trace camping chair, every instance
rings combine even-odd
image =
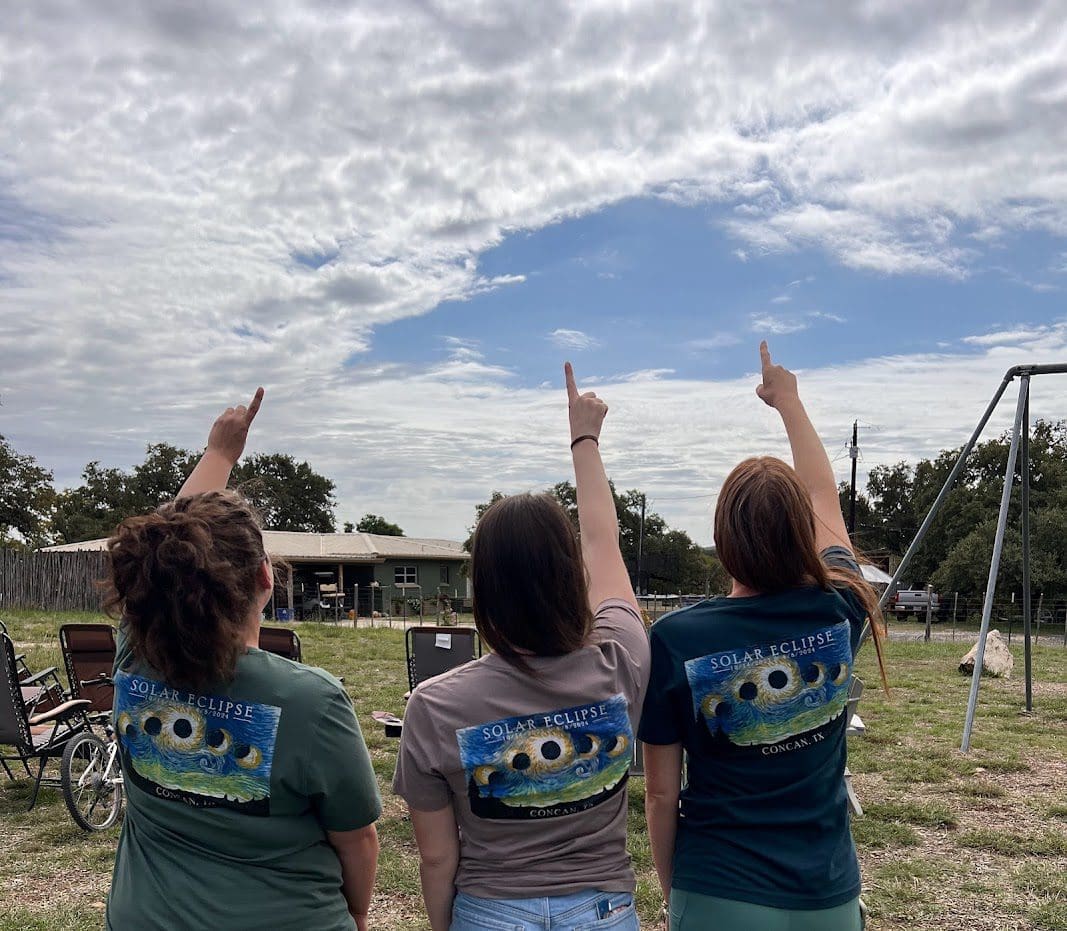
[[[259,636],[259,648],[296,662],[302,662],[301,642],[296,632],[287,628],[267,627],[261,626]]]
[[[55,707],[65,701],[66,696],[53,666],[35,674],[26,661],[25,654],[21,653],[14,656],[17,679],[22,700],[27,707],[30,714],[43,712]],[[0,635],[11,640],[6,624],[0,620]]]
[[[16,655],[15,659],[20,682],[32,675],[31,669],[26,662],[24,653]],[[6,623],[0,620],[0,634],[9,635]]]
[[[412,691],[422,682],[481,656],[481,644],[475,628],[466,627],[446,627],[424,626],[408,628],[405,641],[409,687]]]
[[[86,699],[91,702],[91,711],[96,714],[110,713],[113,703],[114,687],[110,680],[114,668],[116,653],[115,629],[106,624],[65,624],[60,627],[59,634],[60,644],[67,676],[70,684],[70,694],[73,698]]]
[[[405,639],[409,692],[404,696],[405,700],[420,683],[473,660],[481,655],[481,643],[475,628],[423,626],[407,628]],[[386,737],[400,737],[402,733],[402,719],[389,712],[373,711],[371,717],[383,725]]]
[[[324,620],[331,612],[336,623],[340,620],[342,610],[344,606],[345,592],[340,590],[336,582],[329,583],[322,582],[318,583],[319,606]]]
[[[864,682],[854,675],[850,680],[849,691],[845,712],[847,717],[846,732],[846,737],[861,736],[865,733],[865,725],[856,710],[864,690]],[[852,783],[852,774],[846,765],[844,776],[849,808],[853,816],[858,817],[863,815],[863,810]]]
[[[48,760],[61,757],[67,744],[74,736],[90,729],[88,713],[92,703],[86,699],[70,699],[62,702],[46,711],[32,713],[22,698],[15,651],[12,640],[4,633],[0,637],[0,707],[0,745],[10,746],[15,752],[0,755],[0,764],[10,779],[15,779],[7,763],[18,761],[35,781],[27,811],[35,805],[41,785],[61,786],[60,778],[45,778],[44,773]],[[55,667],[33,676],[35,680],[43,682],[49,676],[54,677],[56,687],[60,686]],[[35,778],[29,766],[30,759],[39,763]]]

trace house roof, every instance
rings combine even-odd
[[[263,531],[264,545],[269,553],[290,560],[300,561],[381,562],[388,558],[468,560],[469,556],[460,541],[392,536],[366,533],[330,534],[272,531]],[[59,552],[90,551],[106,549],[105,538],[76,543],[46,547],[46,551]]]

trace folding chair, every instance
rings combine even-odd
[[[302,662],[301,642],[296,632],[287,628],[267,627],[261,626],[259,637],[259,648],[296,662]]]
[[[104,714],[112,711],[114,688],[110,681],[113,672],[116,654],[115,629],[106,624],[67,624],[60,627],[59,634],[61,650],[70,686],[70,695],[74,698],[88,699],[91,703],[91,711],[96,714]]]
[[[32,675],[31,670],[26,662],[25,653],[15,655],[15,660],[20,681]],[[8,636],[8,630],[4,621],[0,620],[0,633]]]
[[[26,661],[25,654],[21,653],[14,656],[15,667],[22,701],[27,707],[29,714],[42,713],[61,704],[67,698],[53,666],[34,674]],[[0,620],[0,635],[12,641],[5,623]]]
[[[413,691],[420,683],[479,657],[481,653],[481,644],[476,629],[468,627],[447,627],[425,626],[408,628],[405,640],[409,687]]]
[[[12,747],[15,753],[0,754],[0,764],[10,779],[15,779],[7,763],[18,761],[35,782],[27,810],[34,808],[41,785],[60,787],[63,781],[59,778],[45,778],[44,773],[48,760],[62,757],[66,745],[76,735],[91,729],[88,714],[92,702],[86,699],[72,699],[64,701],[46,711],[31,713],[22,697],[15,651],[12,640],[5,634],[0,634],[0,721],[0,744]],[[60,685],[55,667],[33,676],[36,681],[45,682],[48,677],[53,677],[56,683],[44,686],[49,690]],[[31,760],[38,762],[36,777],[29,766]]]

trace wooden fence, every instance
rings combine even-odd
[[[106,572],[106,553],[90,551],[72,552],[35,552],[0,548],[0,609],[21,608],[60,611],[98,611],[101,606],[101,595],[95,583],[104,577]]]

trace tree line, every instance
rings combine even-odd
[[[645,494],[636,488],[618,493],[613,482],[609,482],[614,500],[620,531],[620,547],[636,591],[650,594],[713,594],[726,592],[729,578],[709,548],[700,547],[682,530],[671,529],[658,513],[645,511],[642,530],[642,516]],[[577,532],[578,520],[576,489],[570,481],[564,481],[545,490],[560,503]],[[493,491],[490,500],[475,507],[475,525],[489,506],[504,497],[503,492]],[[474,526],[464,545],[469,550],[472,545]]]
[[[124,517],[148,511],[175,497],[200,455],[165,443],[148,445],[144,460],[128,470],[102,466],[97,460],[86,464],[78,486],[57,491],[52,474],[31,456],[19,453],[0,435],[0,545],[32,547],[76,542],[107,537]],[[231,481],[256,506],[268,530],[335,533],[335,482],[314,470],[309,463],[281,453],[249,455],[234,468]],[[403,536],[402,528],[375,514],[366,514],[356,526],[346,521],[344,530]]]
[[[981,596],[986,586],[1011,435],[1007,433],[976,446],[912,563],[902,587],[922,587],[929,582],[938,591]],[[961,452],[962,446],[912,464],[903,461],[871,469],[865,493],[857,494],[855,543],[858,549],[891,569],[909,546]],[[1067,563],[1064,537],[1067,532],[1067,423],[1038,421],[1033,425],[1030,442],[1031,583],[1033,592],[1043,592],[1046,600],[1067,598]],[[1012,483],[1012,492],[997,593],[1022,592],[1021,503],[1021,473],[1017,464]],[[840,485],[843,513],[849,513],[849,486]]]
[[[149,510],[174,497],[195,463],[198,454],[163,443],[148,445],[144,460],[127,471],[88,462],[76,487],[56,490],[52,474],[31,456],[19,453],[0,435],[0,545],[36,547],[53,543],[70,543],[107,536],[124,517]],[[903,584],[908,588],[933,584],[938,591],[981,595],[986,583],[1009,442],[1007,434],[976,445]],[[872,468],[865,489],[857,493],[855,542],[858,550],[891,571],[908,546],[961,451],[958,447],[913,464],[904,461]],[[728,579],[712,552],[697,545],[684,531],[673,529],[655,512],[645,512],[643,534],[640,525],[644,493],[635,488],[618,493],[613,486],[623,554],[638,589],[652,594],[717,592],[725,590]],[[1067,549],[1062,542],[1067,529],[1067,423],[1036,421],[1031,435],[1031,569],[1033,590],[1058,601],[1067,598]],[[234,470],[234,481],[259,509],[269,530],[335,532],[335,483],[305,462],[279,452],[246,457]],[[1017,467],[1001,566],[1000,592],[1021,592],[1020,475]],[[402,527],[370,512],[356,524],[344,522],[343,530],[403,536]],[[546,490],[558,500],[577,528],[577,507],[574,485],[563,481]],[[476,507],[476,519],[503,494],[494,490],[490,500]],[[840,485],[843,513],[849,512],[849,487]]]

